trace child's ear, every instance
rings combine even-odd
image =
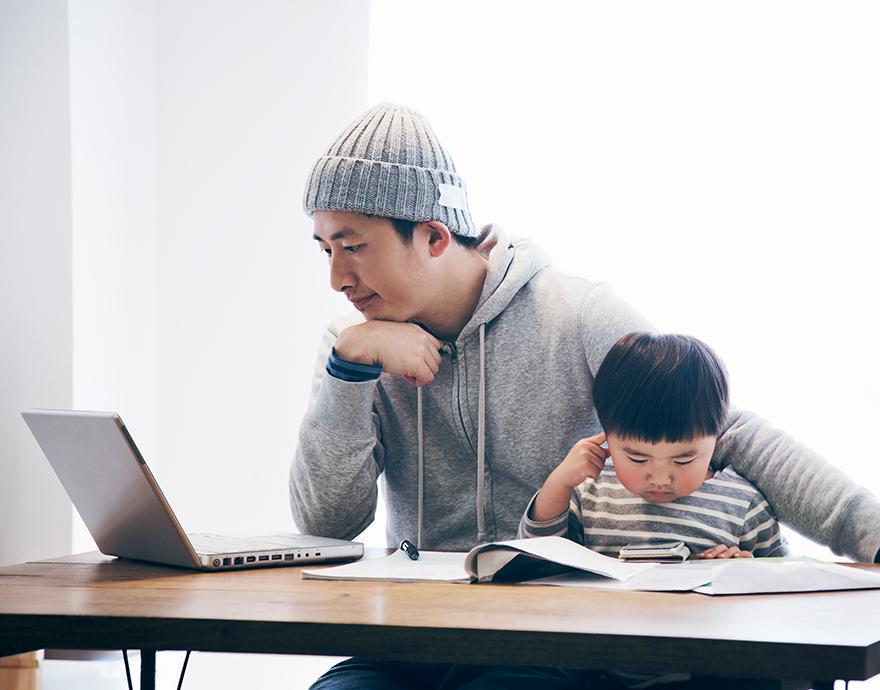
[[[431,256],[436,258],[442,255],[449,247],[452,241],[451,232],[445,224],[439,221],[432,220],[421,224],[428,231],[428,247]]]

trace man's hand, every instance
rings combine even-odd
[[[333,346],[337,356],[347,361],[381,365],[384,372],[400,375],[411,385],[418,387],[430,384],[438,370],[441,361],[440,350],[441,342],[422,328],[412,323],[372,320],[343,329]]]
[[[601,433],[592,437],[582,439],[575,444],[561,463],[548,477],[535,500],[529,517],[536,521],[549,520],[565,512],[569,504],[571,491],[588,478],[597,478],[604,467],[609,452],[600,445],[605,442],[605,434]]]
[[[718,545],[708,549],[695,555],[696,559],[717,559],[740,558],[753,558],[752,552],[742,550],[735,546]]]

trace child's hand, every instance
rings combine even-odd
[[[752,552],[742,550],[735,546],[717,545],[695,555],[696,559],[716,559],[739,558],[753,558]]]
[[[567,510],[572,490],[580,484],[588,477],[597,478],[601,472],[609,452],[600,446],[605,440],[605,433],[578,441],[560,464],[548,477],[538,494],[529,516],[532,520],[541,521],[553,519]]]
[[[579,440],[552,474],[555,480],[570,490],[575,488],[588,478],[597,478],[604,467],[609,452],[600,445],[605,442],[605,434],[601,433],[592,437]]]

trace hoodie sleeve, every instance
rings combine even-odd
[[[816,542],[830,546],[834,553],[867,562],[873,562],[880,547],[880,501],[874,496],[820,456],[765,420],[747,411],[731,409],[716,448],[712,464],[721,467],[732,465],[737,472],[752,482],[764,495],[780,520]]]
[[[654,331],[653,326],[639,313],[616,294],[608,284],[597,283],[588,294],[581,309],[579,325],[587,366],[593,377],[608,352],[619,338],[634,331]]]
[[[359,534],[373,521],[378,498],[377,478],[384,468],[384,451],[380,441],[379,418],[372,406],[378,381],[348,382],[326,374],[326,366],[336,335],[332,326],[326,333],[318,355],[310,402],[300,427],[298,444],[290,470],[289,495],[293,519],[302,533],[350,540]]]

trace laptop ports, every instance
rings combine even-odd
[[[245,559],[249,563],[257,561],[255,560],[257,559],[253,556],[249,556]]]
[[[276,554],[271,556],[271,560],[280,560],[282,559],[282,555],[278,554]]]
[[[243,557],[235,557],[234,560],[234,564],[237,565],[241,565],[245,562]]]
[[[230,566],[231,564],[231,558],[229,557],[225,557],[227,558],[223,558],[223,566]]]

